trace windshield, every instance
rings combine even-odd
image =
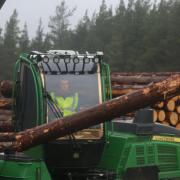
[[[64,114],[65,115],[67,115],[66,112],[69,107],[70,111],[72,111],[69,115],[70,115],[76,112],[82,111],[88,108],[96,105],[100,103],[100,95],[98,77],[98,73],[93,73],[95,74],[89,74],[77,75],[73,74],[59,75],[52,75],[48,74],[45,76],[46,82],[46,88],[48,92],[52,97],[54,101],[57,99],[57,103],[59,107]],[[49,121],[55,118],[53,112],[48,107],[48,119]],[[64,102],[59,102],[62,101]]]

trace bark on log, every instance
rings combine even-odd
[[[12,116],[6,115],[0,115],[0,121],[11,121],[12,120]]]
[[[0,133],[0,142],[12,142],[16,140],[15,135],[16,137],[16,133],[12,132],[3,132],[5,133]]]
[[[0,84],[0,89],[1,93],[4,97],[8,98],[12,97],[12,91],[13,85],[12,81],[8,80],[4,81],[3,80]]]
[[[176,102],[180,99],[180,96],[176,96],[171,99]]]
[[[165,121],[164,121],[160,123],[167,126],[170,126],[169,122]]]
[[[118,76],[116,77],[112,76],[111,79],[113,85],[113,83],[120,84],[139,84],[143,85],[161,81],[167,79],[167,77],[145,77],[141,75],[137,76]]]
[[[159,102],[154,105],[153,106],[154,109],[162,109],[164,105],[164,102],[162,101],[160,102]]]
[[[137,75],[146,76],[164,76],[168,77],[174,75],[179,75],[180,73],[180,72],[113,72],[112,71],[111,76],[120,76],[118,75],[123,76],[139,76]]]
[[[127,95],[122,96],[106,102],[102,104],[97,106],[75,114],[70,116],[53,121],[47,124],[30,129],[24,131],[19,133],[15,137],[17,141],[5,147],[2,144],[0,147],[0,151],[7,150],[4,148],[8,148],[15,151],[23,151],[27,149],[36,145],[42,144],[55,139],[78,131],[103,122],[105,121],[109,121],[115,118],[128,113],[153,104],[159,101],[173,97],[180,93],[180,75],[176,75],[162,82],[157,83],[150,86]]]
[[[157,111],[154,110],[153,113],[153,122],[156,122],[158,119],[158,115]]]
[[[112,89],[112,91],[113,97],[117,97],[120,96],[131,93],[135,91],[134,89],[128,89],[120,90]]]
[[[11,121],[0,121],[0,132],[12,132],[14,130],[13,125]]]
[[[12,99],[6,98],[0,98],[0,109],[11,109],[12,105],[12,101],[13,103]]]
[[[177,106],[176,109],[176,111],[179,115],[180,113],[180,106]]]
[[[176,129],[180,130],[180,124],[179,122],[176,126]]]
[[[0,115],[3,115],[12,116],[12,111],[10,110],[4,110],[0,109]]]

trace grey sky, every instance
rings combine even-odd
[[[49,19],[48,17],[55,14],[54,11],[56,6],[61,3],[62,0],[7,0],[7,1],[2,9],[1,8],[0,15],[0,27],[4,28],[4,23],[8,20],[14,9],[17,9],[18,13],[18,17],[20,20],[20,26],[21,28],[26,21],[27,23],[30,37],[34,36],[39,20],[40,16],[41,17],[46,31],[47,31],[47,28]],[[86,9],[88,9],[90,16],[94,11],[98,11],[100,5],[102,1],[103,0],[66,0],[66,5],[70,8],[76,7],[77,9],[72,18],[71,16],[70,23],[73,25],[77,24],[78,20],[82,17]],[[114,9],[118,5],[120,0],[106,0],[106,2],[109,6],[112,5]]]

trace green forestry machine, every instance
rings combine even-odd
[[[0,133],[0,151],[2,152],[0,156],[0,179],[3,180],[156,180],[161,179],[176,180],[180,179],[180,132],[173,128],[158,124],[153,124],[153,112],[150,108],[142,109],[158,101],[180,93],[180,77],[175,77],[161,83],[157,83],[136,92],[111,100],[111,87],[109,66],[103,62],[103,55],[100,51],[94,54],[81,54],[73,51],[51,50],[45,53],[33,52],[26,54],[21,54],[16,63],[14,72],[13,107],[14,113],[13,122],[14,132]],[[134,110],[138,110],[133,121],[130,122],[119,120],[119,117]],[[0,10],[3,5],[6,0],[0,0]]]
[[[158,124],[153,124],[153,114],[151,109],[147,108],[137,111],[135,118],[132,122],[128,122],[119,120],[120,115],[146,107],[155,102],[174,95],[180,92],[180,77],[178,76],[162,82],[154,84],[146,88],[124,96],[116,98],[111,100],[111,89],[110,74],[108,65],[103,62],[103,53],[99,52],[92,54],[87,53],[83,54],[73,51],[51,50],[45,53],[37,52],[32,52],[28,54],[21,54],[15,65],[14,76],[14,88],[13,93],[14,103],[13,107],[14,111],[14,117],[13,124],[15,132],[0,134],[6,137],[4,141],[0,143],[0,151],[3,152],[0,156],[0,179],[5,180],[104,180],[147,180],[170,179],[180,179],[180,132],[173,128]]]

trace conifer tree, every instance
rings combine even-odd
[[[32,39],[31,48],[33,50],[39,51],[43,51],[44,47],[43,48],[44,44],[44,41],[43,43],[44,39],[44,31],[42,21],[42,19],[40,19],[39,22],[38,29],[37,27],[36,35],[34,39]]]
[[[29,48],[30,42],[28,32],[27,24],[25,22],[23,30],[21,32],[19,40],[19,48],[20,52],[28,52],[30,47]]]
[[[61,4],[56,7],[56,11],[55,15],[50,17],[49,25],[50,31],[49,35],[50,34],[53,44],[54,48],[57,49],[64,49],[69,48],[71,39],[72,32],[69,30],[70,22],[69,24],[69,19],[73,14],[76,8],[70,9],[66,6],[65,1],[62,1]]]
[[[1,75],[5,78],[12,78],[12,72],[13,66],[18,56],[18,43],[20,30],[19,29],[18,22],[19,22],[18,18],[18,14],[16,10],[14,10],[12,15],[11,15],[9,20],[7,21],[5,29],[4,40],[3,56],[2,57],[1,62],[3,65],[4,66],[2,74],[4,75]]]

